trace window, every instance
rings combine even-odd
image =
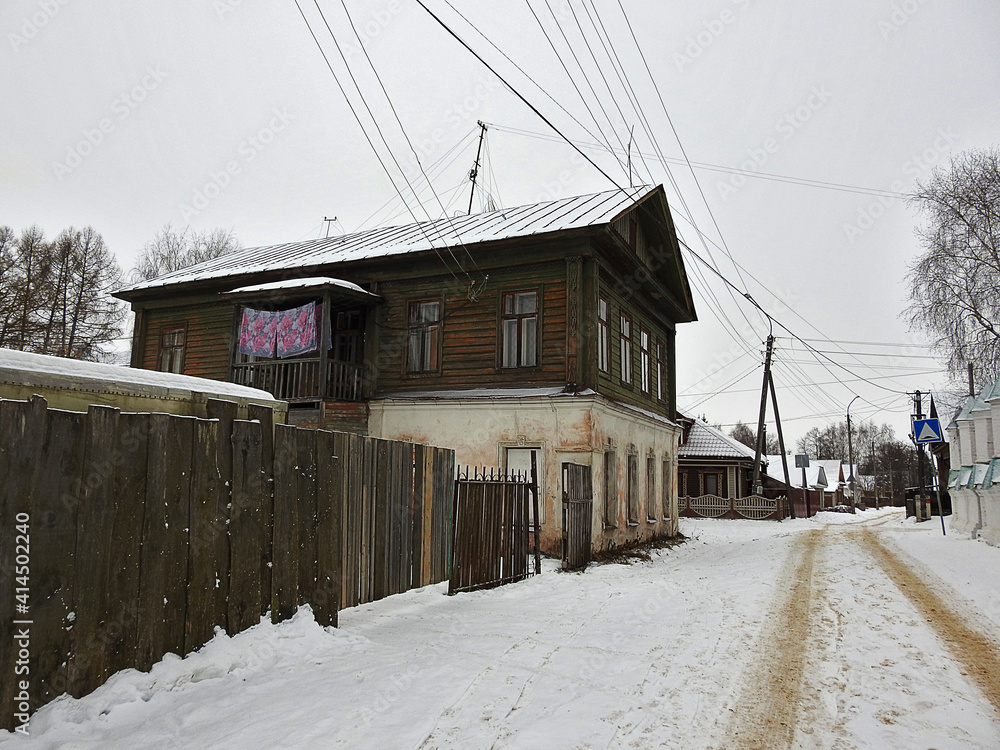
[[[713,472],[702,474],[702,495],[714,495],[721,496],[722,477],[721,473]]]
[[[665,373],[664,354],[664,347],[662,343],[658,341],[656,345],[656,350],[655,369],[657,388],[657,400],[663,400],[665,391],[663,379]]]
[[[603,298],[599,298],[598,303],[598,362],[600,371],[605,372],[610,372],[610,337],[609,308],[608,301]]]
[[[640,385],[643,393],[650,393],[651,389],[651,367],[649,333],[640,329]]]
[[[666,457],[662,459],[661,472],[661,489],[662,515],[664,519],[671,519],[671,514],[670,492],[672,481],[672,467],[671,460]]]
[[[536,467],[536,477],[538,482],[539,500],[539,514],[541,523],[545,523],[545,507],[544,500],[545,496],[543,484],[544,479],[543,452],[541,447],[506,447],[505,452],[505,468],[508,473],[518,472],[527,477],[531,477],[531,459],[534,454]],[[534,512],[533,503],[529,501],[529,524],[534,525]]]
[[[617,524],[618,501],[617,488],[617,464],[616,451],[609,450],[604,453],[603,466],[604,480],[603,484],[604,506],[604,528],[614,528]]]
[[[440,370],[441,305],[440,301],[425,301],[409,303],[408,317],[407,373],[435,372]]]
[[[538,318],[538,307],[537,292],[518,292],[503,294],[503,312],[501,334],[502,347],[501,364],[503,368],[534,367],[538,362],[537,340]]]
[[[656,471],[656,461],[655,456],[651,455],[647,457],[646,466],[646,512],[647,522],[651,523],[656,522],[657,518],[656,507],[655,481]]]
[[[159,371],[183,374],[186,333],[186,328],[180,328],[162,329],[160,335],[160,342],[158,364]]]
[[[362,314],[360,310],[337,311],[332,318],[333,335],[332,348],[334,360],[342,362],[359,364],[362,360],[363,348],[363,325]]]
[[[632,355],[631,322],[629,316],[621,315],[620,321],[621,382],[624,384],[631,384],[632,380]]]
[[[630,448],[627,458],[627,483],[628,521],[629,525],[638,525],[638,455],[634,448]]]

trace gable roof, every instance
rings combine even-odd
[[[766,457],[768,462],[765,473],[770,478],[789,485],[794,488],[802,488],[802,469],[796,469],[793,465],[789,467],[789,471],[792,475],[792,481],[789,482],[783,470],[783,464],[780,455],[770,455]],[[829,482],[822,462],[811,461],[810,466],[806,468],[806,481],[808,488],[829,488]]]
[[[702,457],[748,459],[752,462],[755,457],[755,451],[701,420],[695,420],[688,433],[686,442],[680,446],[678,453],[680,458]]]
[[[142,281],[120,289],[115,295],[128,298],[132,293],[185,283],[318,266],[422,252],[507,239],[542,235],[561,231],[608,225],[639,203],[658,193],[671,222],[662,186],[642,186],[560,199],[466,216],[448,217],[405,225],[365,230],[342,236],[242,249],[150,280]]]

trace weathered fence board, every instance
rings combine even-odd
[[[260,561],[265,542],[265,526],[270,525],[270,520],[264,517],[262,500],[266,492],[261,471],[261,424],[236,419],[232,426],[232,461],[233,475],[229,524],[229,535],[231,569],[227,613],[227,630],[231,635],[240,632],[258,623],[261,615],[262,585],[260,570]]]
[[[162,414],[128,414],[97,405],[86,414],[49,410],[42,398],[26,402],[0,400],[0,550],[16,549],[16,518],[30,518],[31,536],[31,666],[31,711],[65,692],[78,696],[92,691],[115,672],[128,667],[148,669],[168,652],[187,653],[210,639],[218,625],[233,635],[255,624],[268,609],[275,621],[291,617],[302,603],[310,604],[320,625],[336,625],[338,609],[448,578],[450,507],[454,466],[454,451],[272,424],[269,410],[249,408],[250,420],[237,420],[235,405],[220,400],[209,403],[209,420]],[[0,680],[0,726],[15,727],[14,681]],[[0,597],[15,601],[15,557],[0,561]],[[0,664],[17,660],[17,643],[6,635],[0,639]]]

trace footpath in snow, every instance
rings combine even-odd
[[[233,638],[220,634],[196,654],[164,659],[149,674],[127,670],[84,699],[61,698],[40,710],[30,722],[30,738],[0,732],[0,747],[7,748],[379,748],[842,748],[1000,748],[1000,685],[995,692],[987,669],[1000,644],[1000,590],[995,582],[1000,550],[942,533],[938,521],[917,525],[893,509],[785,522],[683,521],[681,531],[691,539],[678,547],[656,551],[648,563],[593,565],[585,573],[561,574],[549,563],[544,574],[504,588],[449,597],[441,584],[341,612],[340,629],[322,629],[306,610],[277,627],[267,622]]]

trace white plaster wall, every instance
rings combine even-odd
[[[975,444],[974,437],[975,432],[973,419],[966,419],[958,422],[958,427],[959,439],[961,447],[961,454],[963,461],[962,466],[967,466],[973,464],[978,460],[976,456],[974,448]]]
[[[990,410],[992,430],[992,437],[993,457],[996,457],[1000,451],[1000,400],[993,400],[990,405]]]
[[[952,507],[952,513],[948,526],[957,533],[974,536],[981,524],[979,501],[975,492],[967,489],[954,489],[950,491]]]
[[[594,549],[677,532],[676,455],[680,431],[678,427],[632,411],[601,398],[567,397],[538,397],[487,399],[413,400],[391,399],[370,401],[369,434],[375,437],[412,441],[453,448],[460,466],[502,467],[506,447],[540,447],[543,459],[539,477],[543,550],[558,554],[561,543],[561,463],[568,462],[591,466],[594,492]],[[665,456],[672,463],[670,492],[671,512],[669,520],[659,514],[656,523],[647,523],[645,459],[651,449],[657,458],[656,497],[660,498],[661,462]],[[617,453],[620,521],[616,529],[603,529],[603,452],[611,444]],[[638,452],[639,523],[631,526],[625,521],[627,450],[633,444]]]
[[[946,435],[950,450],[950,463],[951,469],[957,469],[964,465],[963,456],[961,449],[961,441],[958,435],[958,430],[955,428],[946,429]]]
[[[975,453],[977,462],[988,462],[993,456],[993,446],[992,444],[993,432],[991,413],[989,409],[983,409],[973,413],[975,428]]]
[[[1000,546],[1000,487],[994,486],[987,490],[978,491],[981,503],[983,525],[979,532],[979,538],[994,546]]]

